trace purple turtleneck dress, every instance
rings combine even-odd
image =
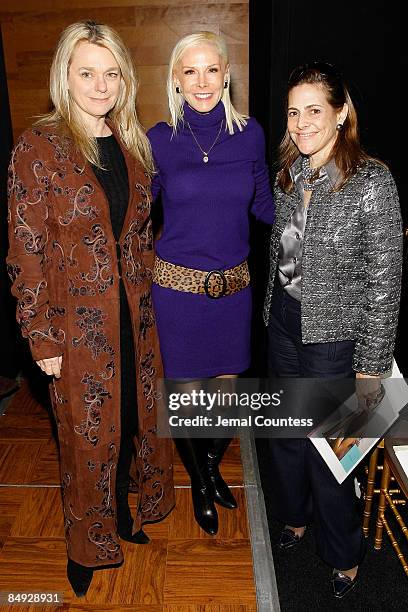
[[[225,270],[241,263],[247,258],[249,249],[249,211],[264,223],[273,224],[274,209],[265,159],[264,134],[258,123],[251,117],[241,133],[236,127],[232,136],[225,129],[225,113],[223,103],[219,102],[209,113],[200,113],[184,104],[184,123],[180,124],[175,135],[166,123],[160,122],[148,132],[158,173],[153,180],[153,198],[161,192],[163,204],[164,222],[161,238],[156,243],[157,254],[164,260],[187,267],[208,271],[215,269]],[[215,300],[203,295],[169,289],[153,284],[152,293],[166,378],[197,378],[239,373],[248,368],[250,359],[251,287]],[[210,153],[208,163],[203,163],[203,156],[186,123],[187,121],[202,149],[208,151],[218,134],[222,120],[223,125],[219,138]]]

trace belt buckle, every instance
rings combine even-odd
[[[223,271],[214,269],[208,272],[204,281],[204,287],[205,293],[208,297],[213,299],[217,299],[224,296],[226,292],[227,288],[227,279],[225,276]],[[219,275],[222,281],[222,286],[221,291],[217,291],[213,293],[210,292],[209,284],[210,280],[213,275]]]

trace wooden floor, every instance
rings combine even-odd
[[[233,490],[239,504],[239,511],[229,511],[218,507],[220,522],[219,532],[215,537],[205,534],[194,521],[189,488],[184,488],[189,482],[183,467],[176,457],[175,472],[177,506],[168,518],[160,523],[146,526],[145,530],[152,542],[145,546],[123,543],[125,562],[121,569],[96,571],[87,597],[80,599],[75,597],[66,578],[66,558],[59,484],[57,454],[48,414],[23,387],[11,400],[4,416],[0,417],[0,485],[0,502],[0,591],[63,592],[64,606],[58,607],[0,606],[0,610],[44,612],[67,610],[99,612],[103,610],[145,612],[256,612],[256,605],[251,553],[245,507],[245,498],[238,442],[232,443],[224,459],[222,470],[227,483],[239,486]]]

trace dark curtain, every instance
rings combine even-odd
[[[322,60],[335,64],[343,73],[349,85],[359,118],[361,141],[368,153],[385,161],[389,165],[398,187],[405,226],[408,222],[408,174],[404,168],[406,163],[405,142],[405,78],[408,66],[408,56],[403,9],[393,10],[393,3],[377,0],[366,2],[346,0],[340,4],[319,0],[310,3],[297,0],[269,0],[265,2],[250,0],[250,84],[250,114],[258,120],[265,130],[268,157],[271,167],[272,180],[276,166],[276,151],[285,129],[285,95],[288,76],[295,66],[309,61]],[[257,285],[255,298],[254,345],[254,365],[259,369],[265,354],[255,348],[264,346],[264,335],[258,316],[265,279],[265,260],[267,253],[264,233],[256,227],[254,242],[257,270],[263,271]],[[395,355],[404,375],[408,376],[408,351],[404,349],[408,333],[408,323],[404,319],[408,301],[406,260],[405,256],[400,321]]]
[[[15,301],[11,298],[5,262],[7,251],[7,170],[13,141],[5,66],[1,33],[0,28],[0,375],[9,378],[14,378],[20,369],[19,357],[20,349],[17,342],[17,331],[15,321]]]

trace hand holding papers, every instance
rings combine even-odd
[[[312,442],[320,453],[340,484],[345,479],[398,418],[399,412],[408,402],[408,388],[403,378],[397,374],[395,368],[392,374],[396,373],[397,378],[368,378],[356,380],[356,392],[341,404],[339,408],[320,424],[309,436]]]

